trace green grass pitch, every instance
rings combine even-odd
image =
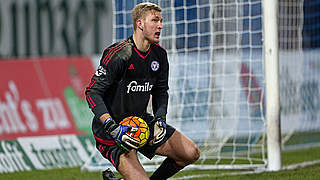
[[[297,180],[303,179],[310,180],[316,180],[320,179],[320,163],[292,170],[282,170],[278,172],[266,172],[254,173],[232,170],[210,170],[200,171],[202,170],[193,171],[189,170],[180,172],[173,177],[173,179],[181,179],[204,180],[212,180],[216,179],[223,180],[250,179],[264,180],[266,179]],[[80,171],[80,167],[75,168],[56,169],[48,170],[40,170],[20,172],[0,174],[0,180],[102,180],[101,173],[99,172],[84,172]],[[320,160],[320,147],[313,147],[310,148],[292,151],[286,151],[282,153],[282,162],[284,167],[290,165],[303,162],[310,161]]]

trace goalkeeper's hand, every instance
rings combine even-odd
[[[151,145],[154,145],[162,141],[164,138],[166,134],[166,117],[164,116],[160,116],[162,117],[155,118],[154,121],[155,121],[154,128],[153,138],[150,142]]]
[[[135,132],[139,130],[137,128],[133,128],[129,126],[119,125],[118,125],[111,117],[104,121],[104,127],[106,131],[106,133],[110,134],[116,142],[119,147],[127,151],[129,151],[132,149],[138,149],[140,142],[140,141],[127,134],[127,132]]]

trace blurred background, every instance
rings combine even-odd
[[[0,56],[2,59],[7,58],[18,58],[52,56],[89,55],[88,56],[100,54],[106,46],[112,42],[112,1],[96,0],[92,1],[82,0],[55,0],[51,1],[43,0],[24,0],[20,1],[10,0],[1,0],[1,31]]]

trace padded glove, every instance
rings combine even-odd
[[[131,132],[137,132],[139,128],[135,128],[128,126],[121,125],[117,124],[111,117],[104,121],[104,127],[106,131],[106,133],[111,135],[112,137],[116,142],[119,147],[127,151],[129,151],[132,149],[138,149],[140,142],[140,141],[136,139],[131,136],[130,135]]]
[[[162,141],[164,138],[166,134],[166,117],[164,116],[160,116],[162,117],[158,117],[153,120],[155,121],[154,128],[153,138],[150,142],[151,145],[154,145]]]

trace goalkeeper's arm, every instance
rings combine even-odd
[[[168,97],[169,99],[168,90],[169,88],[168,83],[169,67],[167,59],[167,56],[165,56],[164,65],[159,77],[158,77],[156,85],[153,87],[152,92],[152,106],[154,114],[154,129],[153,138],[150,142],[151,145],[156,144],[162,141],[164,138],[166,134],[166,118],[168,103]]]
[[[111,117],[109,113],[104,113],[106,114],[102,114],[99,119],[103,124],[105,121],[106,120],[109,118],[111,118]]]

